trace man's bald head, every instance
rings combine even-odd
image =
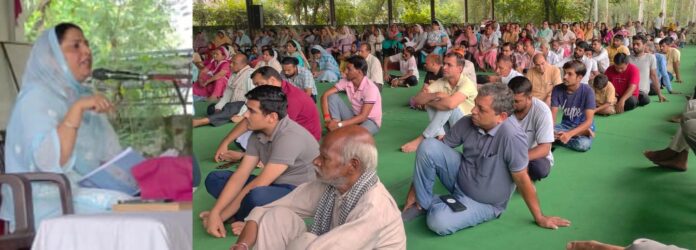
[[[546,66],[546,59],[544,55],[540,53],[539,53],[533,56],[533,65],[532,69],[537,71],[540,73],[544,74]]]
[[[329,133],[323,139],[321,147],[330,150],[335,150],[343,156],[341,160],[344,164],[351,160],[357,160],[361,163],[361,168],[363,172],[368,169],[375,170],[377,163],[377,151],[374,139],[367,129],[357,125],[352,125],[340,128]]]
[[[246,55],[242,53],[238,53],[233,56],[231,61],[231,65],[230,65],[232,72],[238,73],[236,72],[238,72],[246,66],[248,65],[248,60]]]
[[[544,61],[546,61],[546,59],[544,55],[540,53],[538,53],[533,56],[533,63],[537,63],[543,60]]]

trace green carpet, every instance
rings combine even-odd
[[[500,218],[444,237],[438,236],[426,227],[424,216],[405,224],[409,249],[564,249],[567,242],[573,240],[596,240],[626,246],[634,239],[644,237],[687,248],[696,248],[696,161],[691,154],[690,164],[692,169],[686,172],[674,172],[658,168],[642,156],[644,149],[665,149],[677,128],[677,124],[666,122],[668,118],[683,111],[685,103],[684,95],[667,95],[669,102],[658,104],[655,96],[649,105],[621,115],[596,118],[597,135],[591,150],[585,153],[577,153],[560,147],[554,152],[555,164],[549,176],[536,185],[543,212],[548,215],[559,215],[572,221],[571,227],[554,230],[542,229],[536,225],[519,194],[514,194],[506,210]],[[399,147],[419,134],[427,124],[427,113],[409,109],[404,103],[417,92],[418,88],[383,89],[383,127],[376,137],[379,153],[378,174],[399,205],[403,203],[412,174],[415,155],[400,152]],[[193,130],[194,151],[200,162],[203,178],[218,165],[211,160],[221,138],[234,126],[230,124],[220,127],[201,127]],[[228,249],[237,239],[231,236],[223,239],[213,238],[206,233],[197,217],[199,212],[210,209],[215,202],[202,185],[194,192],[194,249]],[[696,59],[696,46],[682,49],[682,71],[684,83],[673,83],[676,90],[691,94],[696,80]],[[205,105],[197,103],[196,110],[203,111]],[[320,90],[324,91],[330,86],[321,84]]]

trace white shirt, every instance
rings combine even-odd
[[[593,51],[593,58],[597,63],[599,72],[604,73],[604,71],[608,68],[610,64],[607,51],[603,48],[601,48],[601,50],[599,54],[595,54]]]
[[[653,23],[654,24],[654,28],[659,29],[661,29],[663,27],[664,21],[664,19],[665,18],[657,16],[659,17],[656,17]]]
[[[588,84],[592,72],[598,72],[598,68],[597,63],[594,59],[583,56],[581,60],[580,60],[585,66],[587,71],[586,72],[581,81],[581,83],[583,83]],[[563,65],[566,63],[572,61],[570,60],[575,60],[575,56],[569,56],[556,65],[558,67],[562,70],[563,70]]]
[[[501,81],[506,85],[508,84],[511,79],[517,76],[523,76],[522,74],[513,69],[511,69],[510,73],[506,76],[501,76]]]
[[[546,59],[549,64],[554,65],[558,63],[562,60],[562,55],[560,55],[550,50],[549,49],[547,56],[546,54]]]
[[[383,84],[383,69],[381,63],[378,58],[377,58],[371,54],[369,54],[366,60],[368,67],[367,73],[367,77],[375,83],[380,85]]]

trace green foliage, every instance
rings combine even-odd
[[[549,19],[553,22],[570,22],[588,20],[592,17],[591,10],[593,0],[495,0],[495,13],[496,19],[506,22],[510,21],[524,23],[539,23],[547,18],[547,5]],[[264,17],[266,25],[326,25],[329,20],[329,6],[327,0],[255,0],[254,4],[262,4],[264,8]],[[238,28],[246,27],[246,9],[244,0],[223,0],[210,4],[195,3],[194,8],[194,26],[234,26]],[[337,25],[355,25],[379,23],[383,24],[388,23],[387,0],[335,0]],[[393,0],[393,13],[394,23],[430,23],[430,0]],[[638,18],[638,0],[598,0],[600,21],[621,22]],[[465,23],[464,0],[435,0],[436,18],[446,23]],[[478,22],[485,18],[490,18],[491,0],[468,0],[468,19],[470,23]],[[672,19],[676,9],[676,20],[684,23],[691,13],[689,13],[691,1],[675,0],[667,0],[667,17]],[[660,0],[645,0],[644,18],[654,18],[660,10]],[[609,20],[605,20],[605,5],[609,2]]]
[[[173,29],[170,24],[170,14],[174,10],[167,0],[23,0],[24,6],[29,15],[25,24],[26,36],[29,41],[33,41],[46,29],[63,22],[73,22],[82,28],[93,52],[93,68],[103,67],[114,69],[125,69],[137,72],[165,72],[172,73],[173,69],[182,67],[172,64],[174,58],[170,56],[152,55],[151,51],[171,50],[176,46]],[[164,149],[174,147],[186,152],[185,146],[175,144],[183,139],[191,137],[181,130],[175,133],[171,128],[176,126],[166,121],[173,119],[164,117],[182,113],[177,106],[155,104],[177,99],[170,84],[151,81],[143,82],[144,87],[125,87],[118,81],[95,82],[95,88],[114,102],[118,111],[111,115],[110,119],[119,136],[122,145],[131,146],[150,156],[160,154]]]

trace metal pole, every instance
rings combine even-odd
[[[465,16],[465,23],[468,23],[468,0],[463,1],[465,2],[465,14],[464,12]]]
[[[331,26],[335,27],[336,25],[335,5],[335,1],[333,0],[329,0],[330,13],[329,14],[330,19],[329,22]]]
[[[434,0],[430,0],[430,6],[431,18],[431,22],[435,21],[436,20],[435,13],[435,2]],[[441,29],[444,29],[444,27],[441,27]]]
[[[252,24],[252,13],[251,9],[253,4],[253,0],[246,0],[247,19],[248,25],[248,29],[249,37],[253,39],[253,33],[254,29],[251,24]]]
[[[387,0],[388,6],[388,25],[389,23],[390,27],[393,22],[393,0]]]
[[[491,0],[491,10],[492,10],[491,12],[492,20],[495,20],[495,0]]]

